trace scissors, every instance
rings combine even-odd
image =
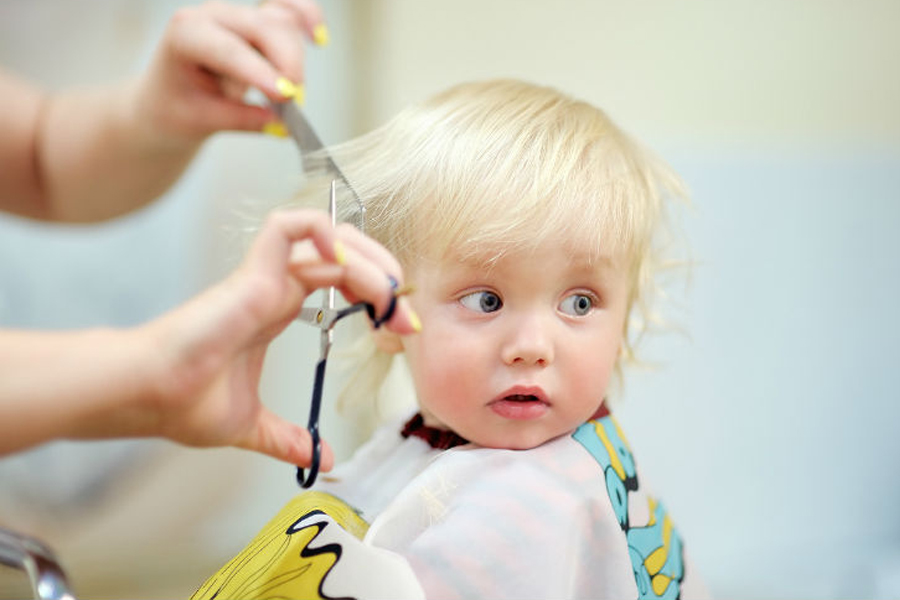
[[[410,290],[399,290],[395,279],[389,276],[393,292],[389,307],[382,316],[377,316],[373,304],[360,302],[341,309],[335,309],[335,287],[329,287],[326,291],[320,308],[306,307],[302,308],[296,320],[312,325],[320,329],[320,352],[316,368],[307,429],[312,441],[312,457],[309,474],[305,476],[303,468],[297,467],[296,478],[299,485],[304,488],[312,487],[317,477],[321,459],[321,442],[318,425],[327,359],[333,340],[333,327],[340,319],[360,311],[365,311],[376,329],[388,321],[395,311],[397,298]],[[329,200],[329,209],[332,225],[336,225],[336,187],[339,181],[343,183],[358,206],[360,217],[359,228],[364,231],[365,219],[365,206],[320,140],[295,102],[290,101],[278,104],[273,104],[273,108],[287,128],[303,157],[313,153],[322,158],[325,172],[331,176]]]

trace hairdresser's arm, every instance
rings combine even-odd
[[[54,95],[0,70],[0,209],[30,218],[72,222],[99,221],[127,213],[158,197],[179,177],[208,135],[220,130],[258,131],[275,118],[270,109],[246,104],[242,98],[249,85],[257,88],[273,100],[284,100],[275,83],[282,76],[293,82],[302,82],[304,45],[309,38],[323,42],[322,13],[311,0],[271,0],[258,6],[234,5],[218,2],[180,9],[171,20],[147,70],[136,80],[103,88],[70,89]]]
[[[123,330],[108,329],[66,333],[0,332],[0,456],[54,439],[91,439],[121,437],[164,437],[189,446],[236,446],[257,451],[296,464],[309,466],[310,440],[306,431],[266,410],[258,396],[259,380],[267,345],[292,321],[309,292],[333,284],[351,301],[363,299],[373,303],[380,314],[386,310],[392,293],[386,273],[402,281],[400,266],[386,250],[351,227],[333,229],[326,214],[315,211],[292,211],[275,214],[264,227],[241,266],[225,280],[179,308],[142,327]],[[403,297],[387,327],[403,335],[416,331],[415,319]],[[326,450],[322,468],[329,468],[333,458]]]

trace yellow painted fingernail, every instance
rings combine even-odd
[[[294,93],[293,100],[297,105],[302,107],[305,103],[305,86],[301,83],[294,86]]]
[[[340,240],[336,240],[334,244],[335,261],[340,265],[346,264],[347,257],[346,256],[346,251],[343,244]]]
[[[283,76],[277,79],[275,85],[278,92],[285,98],[291,98],[295,96],[297,92],[297,86]]]
[[[284,124],[278,121],[274,121],[265,124],[262,129],[262,132],[266,134],[281,138],[285,138],[288,137],[288,132]]]
[[[421,332],[422,328],[422,324],[420,319],[416,313],[410,307],[409,312],[409,319],[412,326],[415,332]]]
[[[411,294],[416,291],[416,285],[407,283],[400,287],[394,291],[394,296],[397,297],[403,296]]]
[[[329,43],[330,37],[328,29],[325,24],[319,24],[314,28],[313,33],[313,40],[316,45],[321,46],[325,46]]]

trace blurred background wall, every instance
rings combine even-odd
[[[601,106],[622,126],[667,159],[685,177],[695,204],[681,216],[696,261],[689,286],[672,290],[678,304],[675,317],[686,333],[661,336],[643,348],[659,368],[627,372],[621,419],[646,476],[663,496],[686,539],[694,560],[716,597],[900,597],[899,442],[893,431],[900,415],[890,364],[897,356],[900,199],[900,4],[891,0],[778,2],[755,0],[623,3],[569,0],[552,3],[514,1],[322,0],[334,40],[328,49],[309,51],[308,113],[327,143],[341,140],[376,126],[405,105],[461,80],[510,75],[549,84]],[[94,444],[56,444],[0,461],[0,521],[39,534],[56,546],[84,595],[99,597],[187,596],[218,563],[238,551],[296,490],[290,468],[232,450],[186,451],[161,442],[106,442]],[[0,326],[50,327],[137,323],[165,311],[225,272],[240,255],[242,212],[262,210],[296,188],[296,156],[288,142],[224,133],[214,139],[180,185],[154,206],[135,216],[92,228],[49,228],[0,217]],[[0,0],[0,62],[49,86],[113,79],[139,70],[177,1],[91,0],[74,5],[57,0]],[[293,326],[275,344],[267,362],[263,396],[283,414],[303,424],[315,349],[315,334]],[[322,426],[344,457],[358,441],[328,414]]]

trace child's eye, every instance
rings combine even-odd
[[[498,295],[489,291],[479,291],[465,295],[458,300],[462,305],[471,310],[487,313],[495,312],[501,308],[503,303]]]
[[[560,309],[563,313],[574,316],[584,316],[591,312],[595,304],[594,299],[587,295],[578,293],[565,297],[560,305]]]

